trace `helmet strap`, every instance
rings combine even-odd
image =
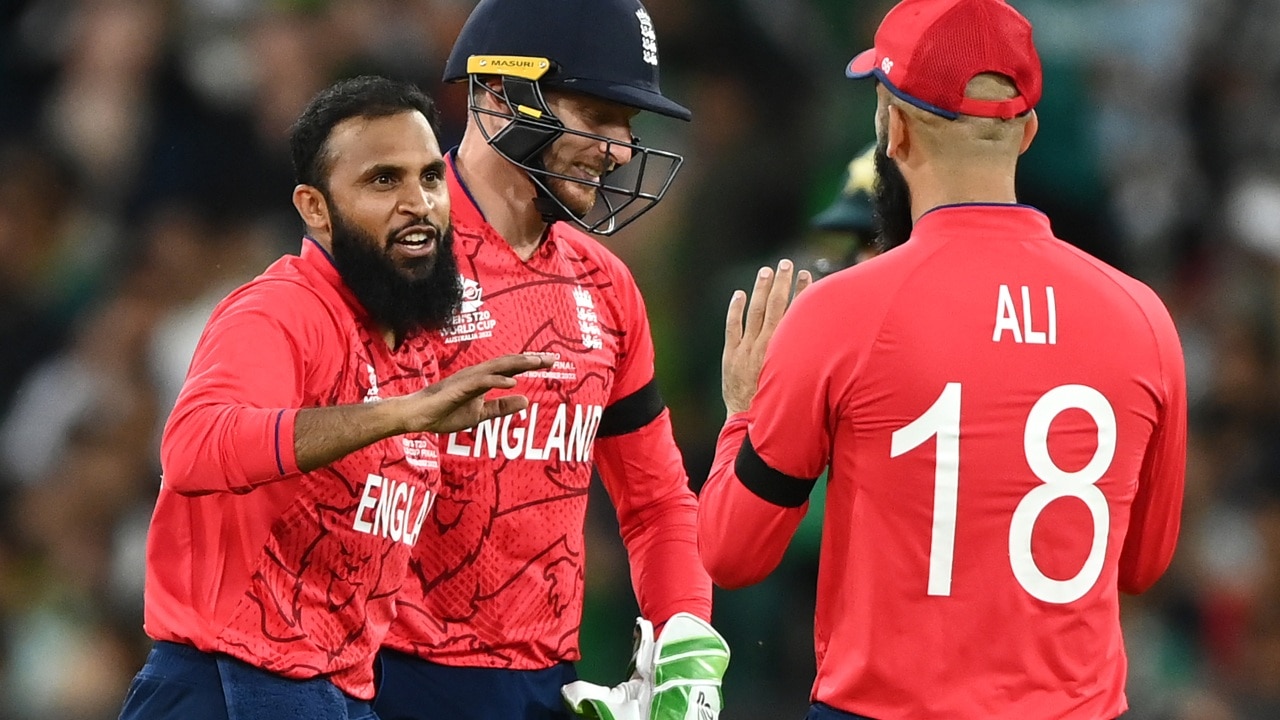
[[[559,199],[555,198],[543,181],[533,174],[528,174],[535,188],[534,207],[539,213],[543,222],[549,225],[557,221],[580,221],[580,218],[575,217]],[[541,156],[529,160],[526,164],[532,169],[546,171]]]
[[[503,87],[501,98],[508,107],[512,121],[490,138],[489,142],[506,157],[519,164],[531,165],[538,161],[543,151],[548,147],[562,134],[563,124],[548,108],[536,81],[506,77],[502,79]]]
[[[551,192],[539,176],[547,174],[542,155],[562,134],[563,123],[550,111],[537,82],[516,77],[504,77],[501,99],[510,109],[512,121],[488,140],[501,154],[526,169],[535,189],[533,204],[544,222],[549,225],[557,221],[579,221]]]

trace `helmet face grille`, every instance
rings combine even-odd
[[[506,159],[525,171],[540,192],[541,206],[551,209],[550,219],[569,221],[588,232],[606,236],[617,232],[653,207],[663,198],[684,161],[680,155],[643,146],[636,137],[627,142],[568,128],[550,111],[537,81],[508,77],[503,77],[501,89],[492,88],[475,75],[471,75],[469,107],[478,128],[490,146]],[[547,149],[563,135],[574,135],[605,144],[609,156],[616,156],[615,148],[627,148],[632,160],[607,172],[596,182],[547,170],[542,160]],[[572,212],[548,185],[550,178],[591,187],[597,195],[594,206],[583,215]],[[490,93],[511,110],[504,112],[482,107],[477,101],[481,93]],[[482,114],[510,121],[501,130],[490,134],[481,120]]]
[[[683,162],[683,158],[677,154],[651,149],[635,143],[613,143],[627,147],[632,151],[632,160],[601,177],[596,204],[579,223],[591,232],[604,235],[612,234],[634,220],[657,204],[665,194]]]

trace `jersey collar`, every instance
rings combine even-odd
[[[985,203],[975,202],[944,205],[927,210],[916,222],[912,232],[912,238],[923,235],[954,234],[959,231],[967,234],[1028,236],[1041,234],[1052,235],[1050,220],[1042,211],[1029,205],[1014,203]]]
[[[500,237],[488,222],[461,176],[456,165],[458,148],[454,147],[445,154],[447,170],[446,174],[451,203],[451,216],[455,230],[455,245],[458,241],[456,230],[460,227],[473,228],[483,228],[498,242],[507,247],[513,258],[517,258],[504,239]],[[570,226],[566,223],[559,220],[548,225],[537,250],[529,261],[518,260],[526,264],[555,255],[558,250],[558,237]]]
[[[481,224],[488,225],[487,221],[469,189],[458,172],[456,163],[458,147],[454,147],[446,153],[445,160],[447,168],[446,174],[451,203],[451,211],[456,221],[467,226],[472,226]]]
[[[302,242],[301,257],[305,265],[336,291],[342,299],[352,310],[357,318],[363,322],[370,323],[370,318],[366,310],[343,280],[329,251],[313,238],[305,234]]]

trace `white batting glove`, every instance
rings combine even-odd
[[[730,651],[724,639],[710,624],[688,613],[679,613],[671,617],[655,642],[652,623],[642,618],[637,618],[636,645],[629,680],[611,688],[579,681],[564,686],[561,691],[566,704],[573,713],[587,720],[718,720],[722,704],[721,681],[729,663]]]

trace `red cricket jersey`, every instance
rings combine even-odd
[[[641,613],[658,624],[681,610],[709,619],[711,586],[696,548],[696,505],[654,377],[653,348],[642,298],[626,266],[599,243],[562,222],[553,223],[535,254],[524,262],[485,220],[456,174],[451,153],[449,171],[455,253],[464,285],[464,301],[451,326],[440,333],[434,344],[443,375],[502,354],[531,351],[559,353],[554,367],[521,375],[516,390],[531,399],[527,411],[441,438],[442,488],[414,556],[386,646],[441,664],[535,670],[577,658],[585,566],[584,521],[593,461],[616,508]]]
[[[1161,575],[1171,559],[1179,524],[1185,462],[1186,420],[1185,373],[1179,342],[1169,314],[1151,289],[1054,238],[1046,217],[1027,206],[974,204],[940,207],[920,217],[909,243],[817,283],[795,301],[768,348],[758,391],[748,413],[730,418],[722,432],[715,465],[700,502],[700,546],[715,581],[731,588],[757,582],[775,567],[802,516],[813,481],[829,466],[815,628],[818,671],[811,699],[848,712],[884,719],[942,718],[1099,720],[1125,711],[1126,660],[1119,622],[1118,592],[1143,592]]]
[[[282,676],[301,679],[325,676],[346,693],[365,700],[373,698],[373,659],[394,614],[394,599],[438,484],[437,436],[411,433],[382,440],[311,473],[299,473],[294,456],[294,421],[300,408],[369,402],[419,391],[438,374],[426,333],[408,338],[393,352],[345,286],[326,252],[307,239],[299,256],[286,256],[224,300],[215,310],[198,345],[186,382],[165,429],[162,447],[163,480],[148,537],[144,627],[152,638],[189,644],[203,651],[225,653]]]

